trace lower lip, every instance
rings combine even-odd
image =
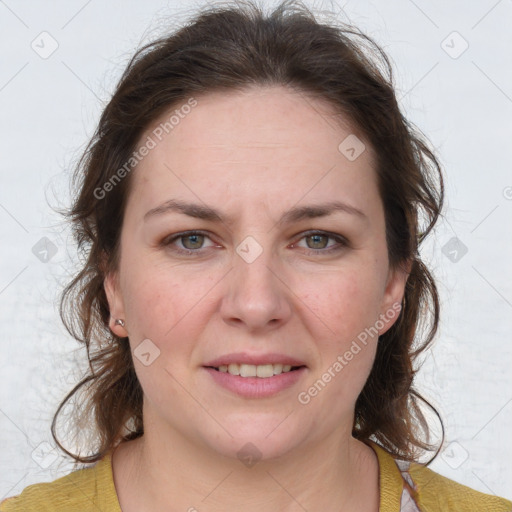
[[[301,367],[296,370],[279,374],[269,378],[247,377],[236,376],[226,372],[222,372],[209,367],[203,367],[212,377],[216,383],[238,395],[248,398],[262,398],[271,396],[292,386],[300,380],[306,371],[307,367]]]

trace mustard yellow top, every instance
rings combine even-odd
[[[374,443],[370,443],[379,460],[380,512],[512,512],[512,502],[492,495],[484,494],[446,478],[419,464],[396,461],[391,455]],[[0,512],[122,512],[119,504],[113,479],[110,453],[92,466],[77,470],[52,482],[29,485],[17,496],[8,498],[0,503]]]

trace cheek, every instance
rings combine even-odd
[[[126,307],[126,315],[133,327],[129,331],[129,340],[133,353],[133,359],[136,373],[147,400],[160,410],[168,410],[170,397],[176,403],[181,404],[178,409],[190,406],[190,398],[184,390],[182,385],[189,377],[189,373],[194,360],[195,341],[199,338],[207,320],[212,313],[208,293],[215,284],[212,279],[201,274],[181,279],[179,271],[170,269],[154,268],[146,266],[140,274],[132,273],[126,295],[130,297]],[[144,360],[144,354],[149,354]]]
[[[133,327],[130,331],[130,340],[135,346],[138,340],[149,338],[161,351],[168,350],[171,346],[174,353],[185,353],[193,348],[186,343],[186,339],[194,339],[203,327],[200,317],[205,315],[209,304],[208,295],[215,283],[213,277],[205,276],[203,272],[183,273],[176,265],[172,268],[164,268],[160,265],[152,266],[146,263],[133,267],[125,289],[128,299],[125,304],[126,316],[130,318]]]
[[[313,312],[318,322],[325,325],[330,336],[337,344],[343,344],[357,336],[360,332],[374,324],[379,314],[379,308],[382,298],[378,282],[373,272],[346,269],[320,277],[316,276],[314,280],[306,280],[302,286],[302,296],[304,304]]]
[[[315,371],[314,381],[318,393],[325,383],[325,392],[322,399],[332,403],[335,409],[339,408],[340,415],[349,404],[353,405],[364,385],[370,372],[374,360],[378,339],[374,327],[379,314],[380,293],[374,273],[368,270],[372,267],[366,267],[366,272],[338,272],[335,278],[332,274],[329,279],[317,279],[304,285],[302,298],[305,306],[315,314],[310,317],[313,324],[309,328],[315,335],[315,341],[319,358],[319,364]]]

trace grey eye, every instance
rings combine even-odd
[[[312,246],[307,242],[308,247],[312,249],[321,249],[326,247],[328,242],[329,236],[320,234],[315,234],[313,235],[305,236],[306,240],[312,240],[312,242],[313,246]]]
[[[205,236],[200,234],[193,234],[189,235],[181,236],[180,239],[182,242],[183,246],[187,249],[199,249],[203,245]],[[190,241],[190,246],[189,244]]]

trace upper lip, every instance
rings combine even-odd
[[[293,357],[284,354],[276,353],[271,353],[256,355],[258,354],[250,354],[241,352],[239,353],[233,353],[224,355],[216,358],[204,364],[204,366],[217,368],[222,365],[227,365],[236,363],[239,364],[261,365],[270,364],[280,364],[294,366],[305,366],[305,363]]]

